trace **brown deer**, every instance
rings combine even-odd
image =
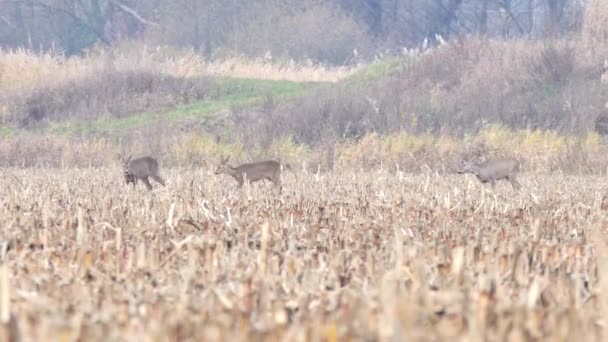
[[[516,179],[516,177],[520,170],[520,164],[518,160],[511,158],[502,158],[500,159],[494,159],[488,160],[480,164],[475,164],[467,160],[462,160],[458,172],[459,174],[470,173],[474,175],[483,183],[491,183],[493,189],[497,180],[505,179],[510,182],[513,189],[516,190],[522,187]]]
[[[148,190],[152,190],[152,186],[149,181],[148,177],[150,177],[159,183],[164,186],[166,185],[164,179],[159,174],[159,167],[158,162],[155,158],[147,156],[135,159],[132,159],[132,155],[127,158],[128,159],[121,158],[125,180],[127,185],[132,182],[135,188],[138,180],[142,180],[148,189]]]
[[[224,173],[233,177],[238,183],[240,189],[243,185],[245,177],[250,183],[265,179],[271,181],[274,185],[279,187],[279,193],[282,189],[281,180],[281,163],[274,160],[267,160],[243,164],[236,167],[229,166],[227,162],[230,156],[227,157],[222,159],[215,172],[216,175]],[[291,170],[290,166],[286,164],[284,166]]]

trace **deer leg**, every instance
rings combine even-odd
[[[152,190],[153,187],[152,186],[149,181],[148,177],[144,177],[146,178],[142,178],[142,180],[148,189],[148,190]]]
[[[514,190],[515,188],[515,184],[514,186],[513,180],[511,176],[505,176],[504,179],[508,181],[511,185]]]
[[[508,178],[511,183],[512,186],[514,190],[519,190],[521,188],[521,184],[518,182],[514,176],[511,176]]]
[[[161,185],[166,186],[165,183],[164,179],[161,177],[157,175],[152,175],[154,176],[151,176],[154,180],[161,184]]]
[[[278,187],[279,188],[279,192],[280,194],[282,190],[282,186],[280,178],[269,178],[271,177],[267,178],[273,183],[273,185]]]

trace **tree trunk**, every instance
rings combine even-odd
[[[443,14],[441,17],[441,21],[439,24],[441,28],[438,33],[442,35],[444,39],[448,39],[451,35],[453,31],[452,25],[454,21],[457,17],[457,12],[463,0],[449,0],[447,6],[443,6],[442,1],[439,2],[440,6],[442,6],[441,11],[442,9]]]
[[[561,28],[561,22],[562,22],[565,0],[546,0],[547,14],[546,13],[547,19],[546,18],[547,26],[547,36],[554,36],[559,35]]]
[[[534,21],[535,11],[535,7],[534,0],[529,0],[528,5],[528,34],[529,38],[532,38],[534,30],[534,25],[535,19]]]
[[[478,26],[479,34],[484,36],[487,34],[488,28],[487,22],[488,20],[488,4],[489,0],[482,0],[481,9],[479,15],[479,21]]]
[[[26,25],[23,15],[21,4],[17,3],[14,3],[13,6],[14,30],[14,42],[15,46],[22,44],[28,40],[27,37],[30,36],[29,29]]]

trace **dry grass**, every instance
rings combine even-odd
[[[4,196],[0,200],[1,245],[0,310],[0,334],[35,340],[52,337],[59,339],[214,340],[384,340],[388,339],[469,341],[488,340],[601,340],[603,336],[606,282],[604,235],[608,220],[607,183],[604,178],[524,175],[519,179],[526,191],[515,194],[503,183],[494,191],[468,176],[404,175],[384,172],[325,174],[300,178],[299,184],[288,174],[282,197],[275,198],[269,185],[258,184],[239,193],[229,177],[215,176],[208,169],[193,171],[174,169],[163,171],[169,186],[152,191],[127,189],[118,169],[7,169],[0,181]]]
[[[37,134],[8,134],[0,139],[0,166],[39,167],[81,167],[118,165],[117,154],[153,155],[159,158],[165,166],[213,165],[224,155],[231,154],[236,161],[244,162],[268,158],[276,158],[313,172],[320,166],[323,170],[334,167],[336,171],[343,170],[368,170],[382,168],[389,170],[416,173],[432,171],[442,173],[451,172],[462,158],[481,159],[510,156],[521,159],[525,171],[548,174],[554,173],[603,175],[608,172],[608,142],[594,131],[582,136],[562,135],[552,130],[511,130],[499,125],[490,125],[476,134],[468,135],[463,138],[425,134],[417,135],[403,132],[388,135],[368,134],[357,140],[338,140],[312,146],[297,144],[289,137],[276,139],[266,148],[248,145],[246,141],[217,141],[212,135],[202,132],[166,134],[151,130],[145,134],[134,135],[122,141],[105,137],[72,137]]]
[[[37,87],[66,84],[76,80],[89,78],[108,68],[124,72],[142,72],[179,77],[224,76],[230,77],[275,80],[288,80],[300,82],[320,81],[327,82],[334,82],[351,74],[356,69],[343,67],[328,67],[316,64],[297,63],[293,61],[282,62],[265,59],[251,60],[235,57],[210,62],[193,51],[177,52],[159,48],[151,48],[144,45],[134,45],[126,48],[91,53],[83,57],[66,57],[51,53],[37,54],[24,50],[0,51],[0,91],[13,93],[27,91]]]

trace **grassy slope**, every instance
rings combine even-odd
[[[123,131],[143,127],[161,119],[170,124],[179,122],[185,119],[200,118],[211,118],[219,113],[230,108],[253,105],[260,102],[267,96],[286,97],[297,96],[318,83],[300,83],[289,81],[279,81],[247,79],[219,78],[211,91],[213,95],[212,99],[200,101],[185,105],[172,108],[160,108],[154,111],[134,114],[123,118],[104,118],[92,121],[75,121],[51,124],[47,130],[52,133],[62,135],[119,134]]]
[[[396,74],[407,68],[411,67],[415,62],[415,58],[409,57],[402,58],[394,58],[370,65],[361,69],[346,79],[341,82],[348,87],[375,81],[391,75]]]
[[[230,78],[216,78],[214,85],[210,92],[212,94],[210,99],[170,108],[160,108],[146,112],[131,114],[122,118],[108,117],[95,120],[73,120],[65,122],[53,122],[43,128],[34,129],[34,133],[66,136],[109,135],[119,136],[126,132],[151,125],[163,119],[163,124],[178,124],[186,120],[197,119],[212,119],[230,108],[252,106],[262,102],[268,95],[284,99],[300,96],[319,85],[323,82],[303,82]],[[337,85],[347,87],[361,85],[381,79],[397,72],[411,64],[412,60],[405,58],[398,58],[376,63],[361,69],[350,77],[342,81]],[[0,136],[7,136],[18,133],[19,129],[10,128],[1,128]]]

